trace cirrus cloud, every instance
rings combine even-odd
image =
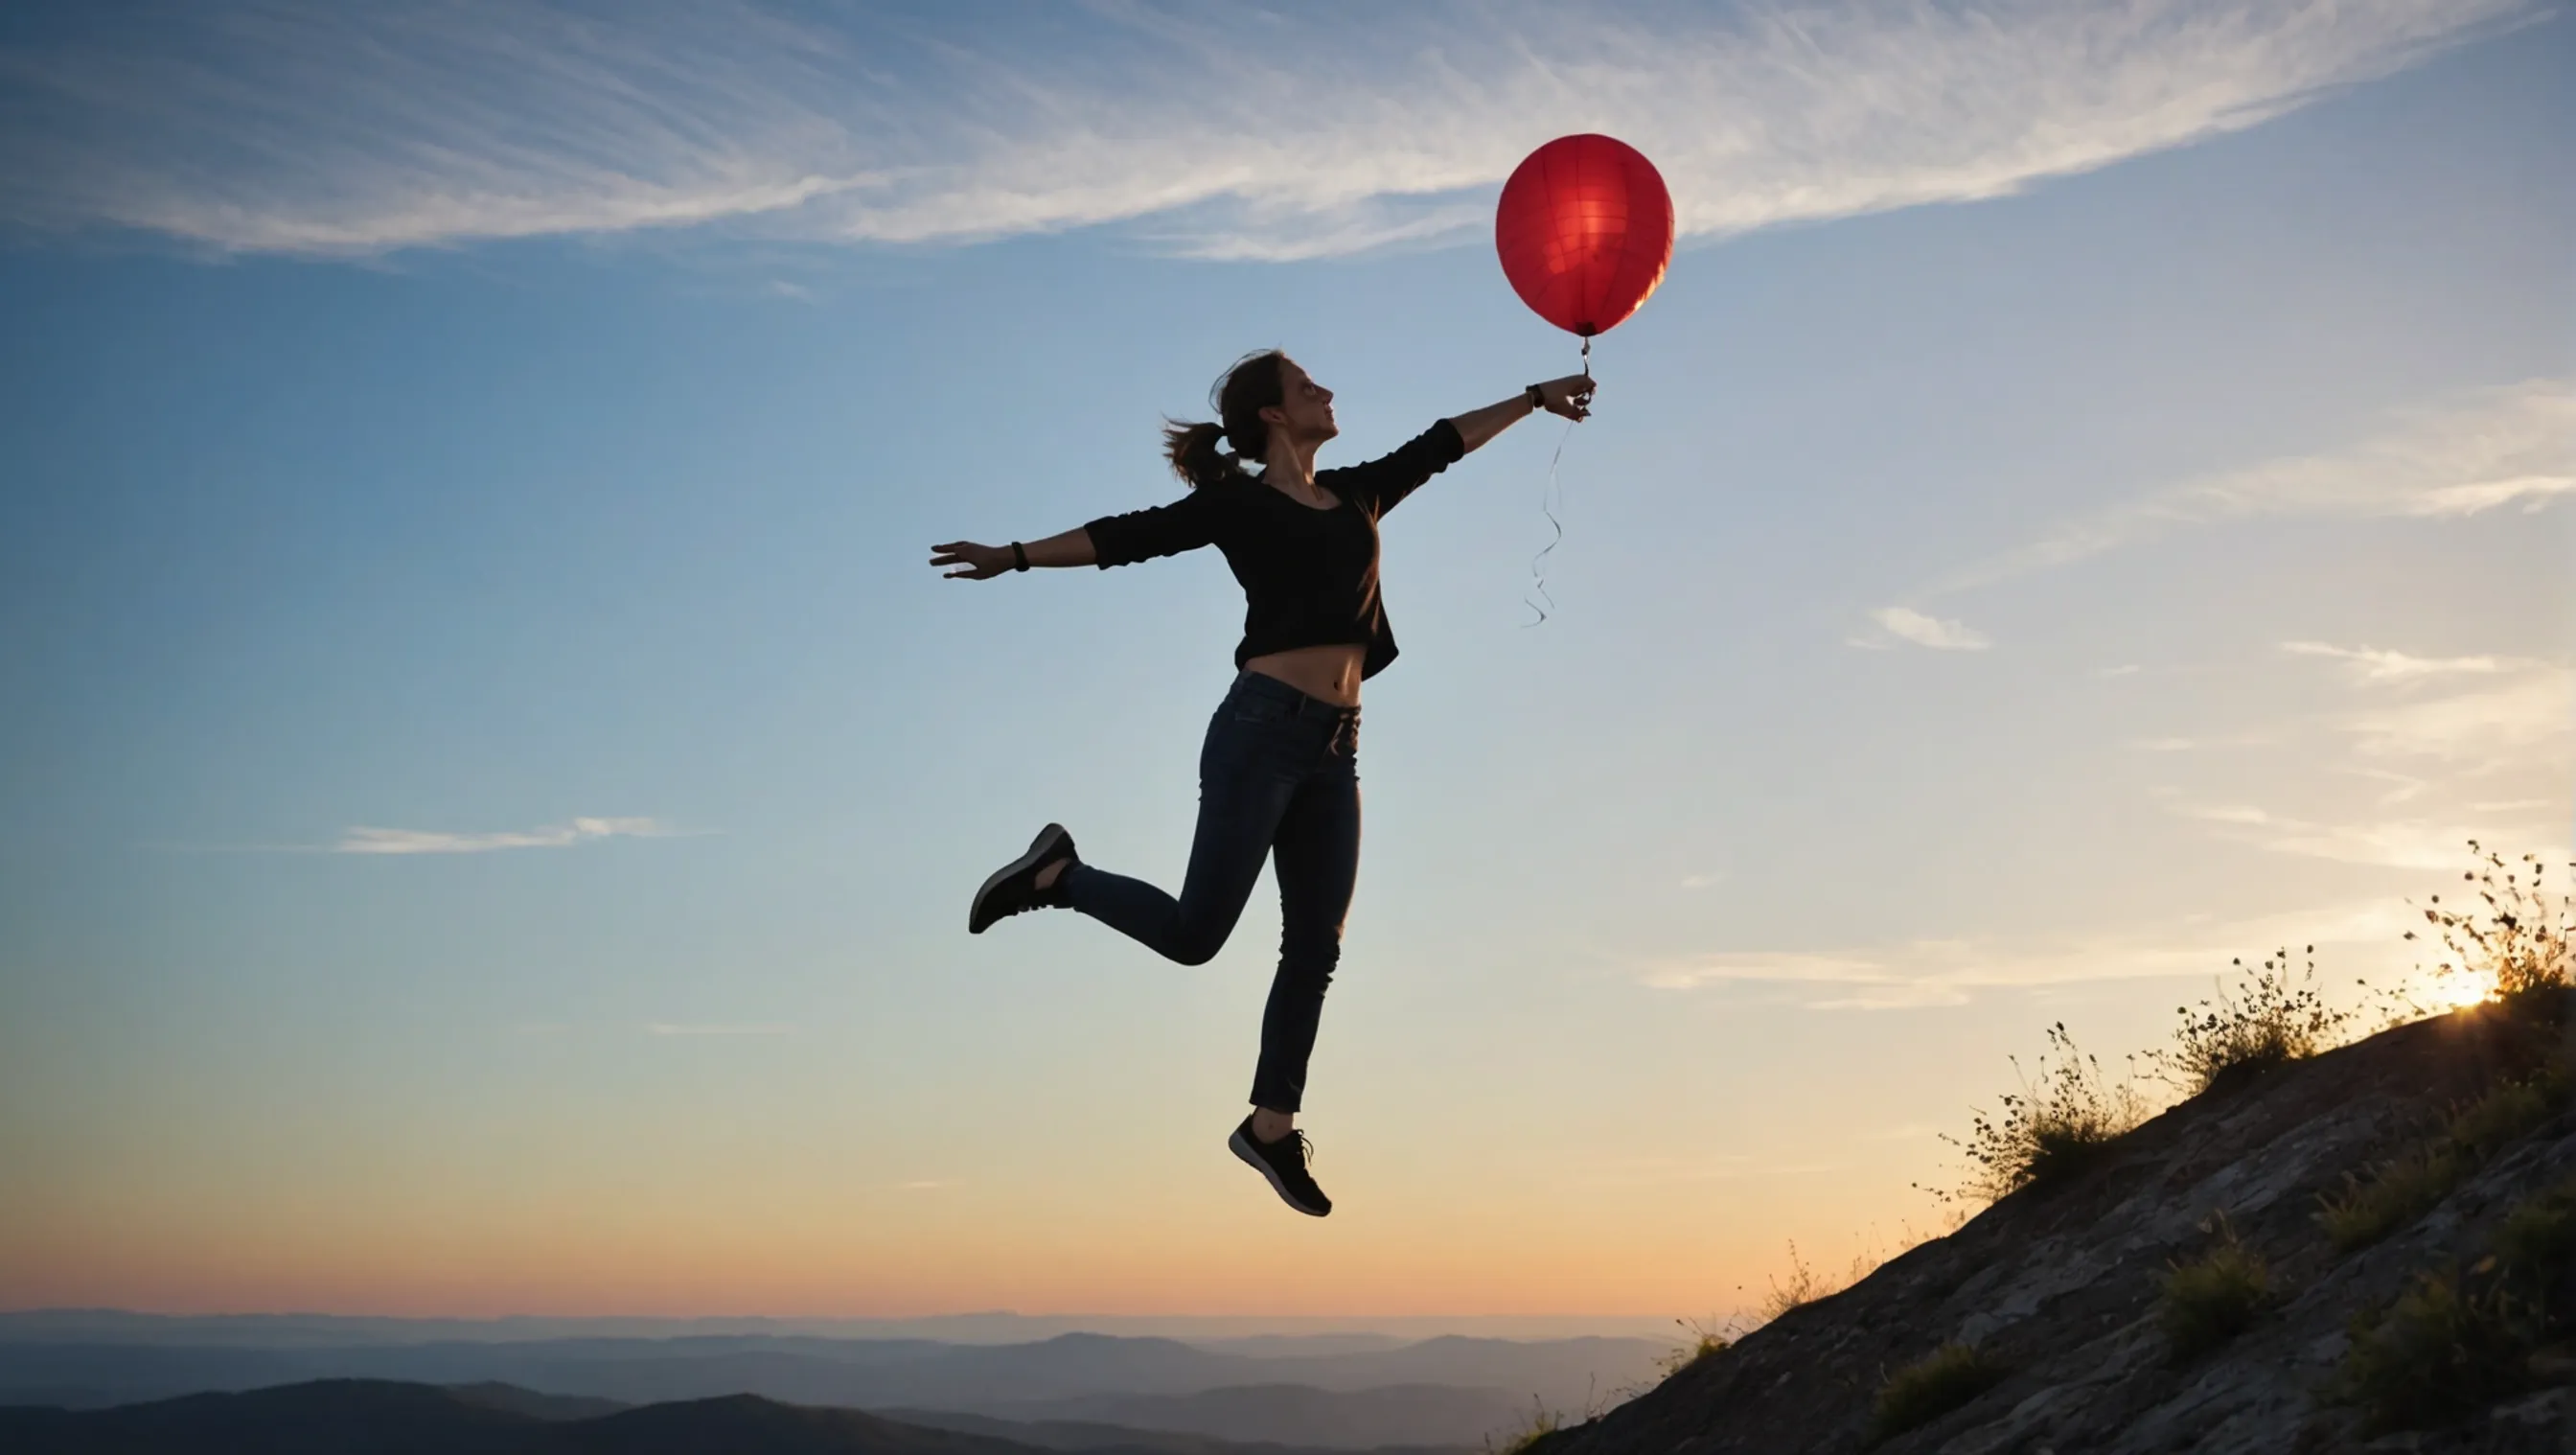
[[[350,828],[330,849],[334,853],[368,855],[459,854],[530,848],[556,848],[616,837],[669,837],[676,832],[649,817],[575,817],[566,823],[525,830],[489,832],[459,832],[358,826]]]
[[[2231,959],[2288,945],[2330,946],[2378,971],[2396,965],[2402,933],[2414,916],[2402,903],[2355,901],[2232,921],[2195,920],[2115,928],[2075,937],[1982,936],[1808,952],[1723,952],[1666,958],[1640,966],[1639,983],[1663,992],[1733,989],[1812,1010],[1897,1010],[1961,1006],[1987,993],[2130,980],[2209,977],[2225,972]]]
[[[2308,761],[2344,778],[2388,785],[2376,801],[2355,812],[2342,793],[2313,798],[2306,812],[2207,794],[2177,794],[2167,808],[2226,839],[2271,852],[2355,864],[2414,869],[2455,868],[2469,839],[2539,846],[2556,858],[2576,791],[2576,668],[2550,660],[2489,655],[2437,658],[2386,649],[2297,641],[2281,644],[2291,655],[2342,663],[2358,703],[2301,726]]]
[[[1789,7],[1465,3],[1218,11],[1138,0],[1055,7],[883,7],[819,13],[739,0],[359,6],[258,0],[162,10],[151,24],[77,15],[53,37],[0,48],[0,217],[31,228],[138,228],[230,251],[355,255],[489,239],[717,225],[813,241],[944,243],[1125,222],[1164,250],[1207,258],[1292,259],[1467,238],[1484,226],[1490,192],[1533,144],[1565,131],[1610,130],[1645,148],[1670,176],[1682,232],[1700,237],[1935,202],[1981,199],[2251,126],[2469,38],[2541,16],[2533,0],[2137,0],[2082,6],[2014,0],[1974,7],[1825,0]]]
[[[1906,607],[1890,605],[1869,614],[1881,634],[1847,638],[1847,644],[1877,651],[1901,641],[1935,650],[1954,651],[1983,651],[1992,645],[1990,638],[1958,621],[1933,617]]]
[[[2056,525],[2025,544],[1957,570],[1932,589],[1943,594],[1994,584],[2195,528],[2263,518],[2311,517],[2444,519],[2471,516],[2512,504],[2533,512],[2576,489],[2569,462],[2570,441],[2576,441],[2576,378],[2535,378],[2502,387],[2463,392],[2404,411],[2369,439],[2319,453],[2279,458],[2190,479]]]

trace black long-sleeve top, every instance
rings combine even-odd
[[[1314,483],[1339,498],[1332,509],[1312,508],[1247,474],[1199,487],[1171,504],[1095,519],[1085,526],[1102,569],[1216,544],[1248,598],[1244,634],[1234,654],[1237,669],[1254,657],[1302,646],[1364,644],[1363,679],[1383,669],[1399,652],[1380,601],[1378,520],[1414,490],[1464,455],[1464,443],[1451,421],[1444,419],[1388,455],[1359,465],[1318,471]]]

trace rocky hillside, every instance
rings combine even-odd
[[[1605,1416],[1530,1442],[1529,1455],[1717,1455],[1721,1452],[1938,1451],[1950,1455],[2071,1455],[2075,1452],[2576,1451],[2576,1351],[2568,1343],[2576,1284],[2576,1117],[2566,1093],[2571,1028],[2564,993],[2543,992],[2512,1012],[2493,1006],[2402,1026],[2312,1059],[2231,1077],[2119,1138],[2078,1171],[2008,1195],[1950,1236],[1909,1250],[1849,1289],[1791,1311]],[[2168,1292],[2178,1264],[2204,1272]]]

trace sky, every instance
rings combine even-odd
[[[16,6],[0,22],[0,1091],[0,1308],[591,1315],[1725,1316],[1801,1256],[1830,1266],[1931,1230],[1965,1130],[2059,1022],[2107,1063],[2154,1046],[2232,960],[2308,945],[2336,996],[2410,973],[2409,904],[2455,885],[2470,840],[2565,862],[2576,808],[2576,13],[2542,0],[1755,5],[717,4]],[[1127,569],[940,580],[929,544],[1031,538],[1178,494],[1154,446],[1237,354],[1282,345],[1338,394],[1340,464],[1576,366],[1576,344],[1520,307],[1493,260],[1492,200],[1529,149],[1587,129],[1620,135],[1663,168],[1682,234],[1663,288],[1596,348],[1594,418],[1520,424],[1388,517],[1384,592],[1405,654],[1366,689],[1363,870],[1304,1112],[1333,1216],[1296,1218],[1231,1157],[1278,928],[1267,880],[1222,956],[1184,969],[1070,913],[963,933],[973,886],[1053,819],[1100,865],[1174,885],[1188,851],[1198,739],[1229,678],[1241,598],[1212,551]]]

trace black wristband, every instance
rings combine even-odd
[[[1545,405],[1544,392],[1541,385],[1534,383],[1527,387],[1526,396],[1529,406],[1533,412],[1543,409]]]
[[[1014,540],[1011,545],[1015,563],[1013,569],[1017,571],[1027,571],[1031,566],[1022,543]]]

